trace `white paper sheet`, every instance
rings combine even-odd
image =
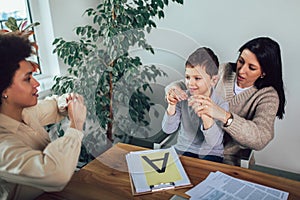
[[[235,178],[218,171],[216,172],[211,172],[207,178],[203,181],[190,190],[185,193],[191,196],[191,200],[195,199],[202,200],[259,200],[287,200],[289,192],[287,192],[272,188],[250,182]]]

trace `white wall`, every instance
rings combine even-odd
[[[236,61],[238,48],[247,41],[255,37],[262,36],[268,36],[276,40],[280,44],[282,53],[284,80],[287,100],[286,113],[284,120],[276,120],[275,137],[267,147],[263,150],[255,153],[256,163],[260,165],[272,167],[297,173],[300,173],[300,163],[298,160],[300,152],[300,132],[296,123],[300,117],[300,98],[298,77],[300,73],[300,69],[298,66],[300,39],[300,29],[299,25],[300,13],[300,1],[296,0],[254,0],[250,1],[230,0],[186,0],[183,5],[170,4],[165,13],[165,18],[157,23],[160,34],[149,36],[149,40],[157,50],[156,56],[145,57],[145,62],[152,62],[167,64],[168,70],[182,72],[184,64],[184,58],[199,46],[207,46],[212,48],[219,55],[220,62]],[[170,76],[168,81],[175,78],[172,78],[176,76]],[[176,55],[178,52],[181,56]]]
[[[51,76],[56,75],[62,73],[62,74],[66,73],[66,67],[61,60],[58,59],[56,55],[52,54],[54,47],[52,44],[55,38],[63,37],[64,39],[68,41],[77,39],[74,30],[75,27],[83,25],[90,22],[88,18],[83,16],[84,11],[88,8],[92,7],[98,4],[99,1],[95,0],[42,0],[44,1],[36,0],[29,0],[30,5],[31,7],[33,22],[40,22],[40,25],[35,29],[37,40],[39,46],[41,65],[42,69],[45,68],[44,72]]]
[[[167,78],[157,80],[159,84],[165,85],[173,80],[183,77],[185,58],[199,46],[207,46],[212,48],[218,55],[221,62],[235,61],[237,57],[237,49],[248,40],[258,36],[268,36],[278,41],[281,46],[283,63],[284,78],[287,100],[286,115],[284,120],[277,120],[274,140],[263,150],[255,153],[256,160],[258,164],[293,172],[300,173],[300,163],[297,159],[300,152],[300,134],[296,125],[297,121],[300,117],[299,109],[300,96],[297,77],[300,73],[297,60],[299,56],[298,49],[300,45],[300,30],[299,26],[300,12],[300,0],[254,0],[250,1],[230,0],[185,0],[184,6],[171,3],[165,10],[165,18],[157,21],[158,29],[153,31],[149,37],[149,41],[157,51],[154,56],[136,50],[135,52],[141,55],[145,64],[154,63],[161,67],[171,75]],[[74,27],[84,24],[87,19],[82,17],[84,9],[97,4],[98,0],[30,0],[38,5],[37,14],[35,20],[42,22],[39,28],[44,30],[44,36],[50,38],[41,40],[48,49],[49,58],[44,58],[49,64],[57,65],[58,61],[55,57],[50,59],[53,48],[51,44],[54,38],[62,36],[66,39],[74,39]],[[63,72],[64,68],[60,61],[59,71]],[[48,11],[43,10],[44,6],[48,6]],[[52,30],[47,29],[52,26]]]

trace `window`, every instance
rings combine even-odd
[[[27,17],[27,8],[25,0],[12,0],[6,1],[2,0],[0,3],[0,9],[1,7],[0,14],[0,21],[1,29],[6,29],[5,22],[7,21],[8,17],[14,17],[19,22],[30,19],[31,18]]]
[[[30,24],[32,20],[31,19],[31,15],[30,10],[25,0],[12,0],[8,1],[4,1],[0,2],[1,11],[0,12],[0,21],[1,29],[8,29],[5,24],[10,16],[16,19],[18,25],[23,21],[27,21],[29,25]],[[37,56],[32,56],[31,60],[33,60],[39,64]],[[35,41],[35,36],[33,35],[30,39],[31,41]]]
[[[0,29],[4,29],[9,30],[5,23],[8,21],[9,17],[12,17],[16,19],[18,25],[20,25],[23,21],[27,21],[27,24],[30,24],[32,22],[31,17],[31,13],[27,3],[26,0],[11,0],[9,1],[1,1],[0,4],[0,9],[1,7],[0,14]],[[30,60],[34,61],[39,64],[39,61],[38,56],[33,55],[29,60]],[[35,37],[34,35],[29,37],[31,41],[35,41]],[[39,70],[39,73],[34,74],[37,75],[41,74]]]

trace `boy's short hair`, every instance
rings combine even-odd
[[[203,47],[199,48],[190,55],[187,60],[185,64],[186,67],[194,67],[198,66],[205,67],[205,69],[206,73],[212,77],[213,76],[218,74],[218,70],[219,64],[218,58],[215,54],[210,48],[206,47]]]

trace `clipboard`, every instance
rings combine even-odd
[[[128,168],[132,192],[134,196],[152,193],[155,192],[173,189],[187,188],[193,186],[190,181],[175,150],[173,146],[170,148],[166,149],[148,150],[131,152],[126,155],[126,160]]]

